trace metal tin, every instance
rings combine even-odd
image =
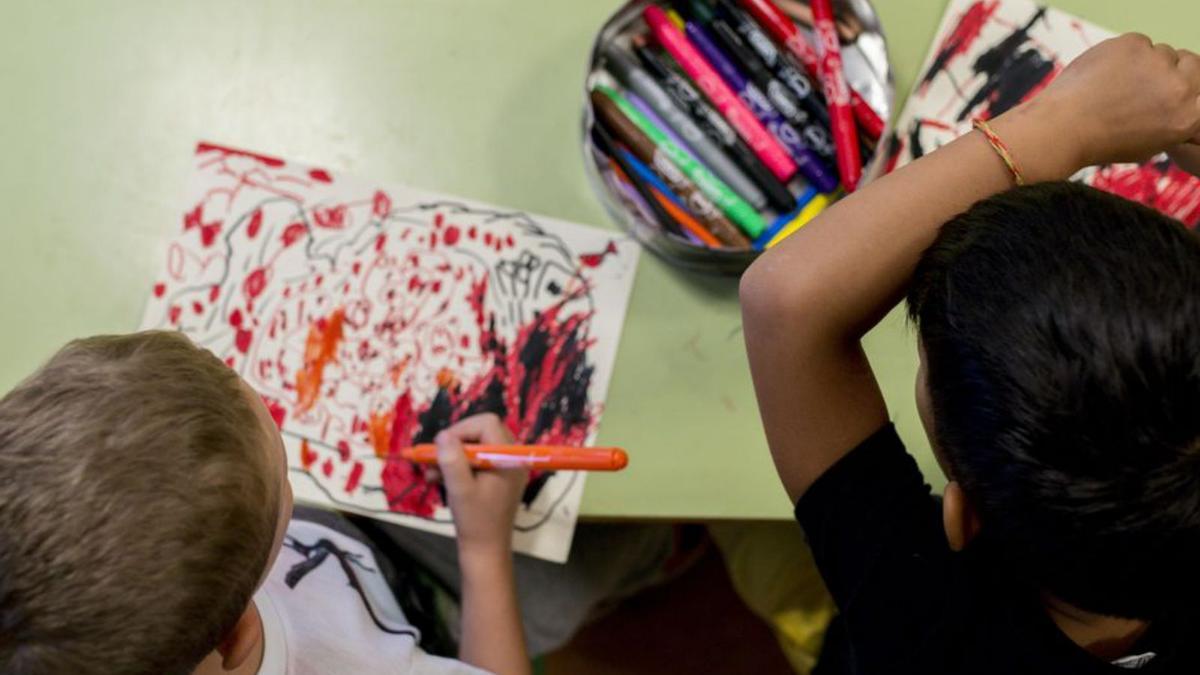
[[[683,268],[720,274],[740,274],[760,252],[755,250],[727,250],[706,248],[668,233],[655,221],[647,218],[613,182],[606,156],[592,144],[591,133],[595,120],[588,96],[589,86],[596,72],[604,70],[603,48],[610,42],[624,35],[647,33],[640,14],[650,0],[631,0],[615,12],[599,31],[591,49],[584,85],[584,107],[582,119],[582,142],[585,171],[595,193],[612,218],[647,248],[669,262]],[[847,81],[888,123],[881,136],[878,149],[864,169],[863,184],[884,172],[886,164],[885,142],[892,132],[890,118],[894,101],[894,84],[884,36],[874,9],[867,0],[833,0],[842,36],[842,54]],[[777,1],[781,8],[795,18],[802,32],[811,34],[800,13],[807,9],[807,0]]]

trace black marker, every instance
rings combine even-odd
[[[795,98],[824,128],[828,129],[830,124],[827,106],[821,92],[806,75],[794,66],[778,49],[772,40],[748,14],[729,0],[717,0],[721,17],[731,25],[744,42],[758,57],[774,75],[778,81],[785,85]]]
[[[795,207],[795,198],[788,190],[755,155],[719,112],[713,109],[687,79],[668,64],[667,57],[657,53],[645,45],[634,42],[633,49],[647,70],[658,82],[678,107],[687,112],[704,133],[721,147],[763,191],[772,207],[778,211],[786,213]]]
[[[723,18],[716,17],[707,6],[693,0],[693,15],[706,25],[713,37],[724,52],[758,88],[764,92],[771,104],[781,116],[794,126],[807,146],[823,160],[835,166],[836,150],[828,128],[820,123],[800,102],[789,88],[771,74],[755,52],[748,47],[731,24]]]

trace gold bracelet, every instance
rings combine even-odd
[[[973,121],[973,127],[981,132],[985,137],[990,145],[1007,167],[1012,175],[1017,186],[1025,185],[1023,174],[1013,158],[1006,144],[992,129],[986,120],[976,117]]]

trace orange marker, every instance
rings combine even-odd
[[[472,467],[478,469],[509,468],[525,468],[547,470],[617,471],[627,467],[628,457],[623,449],[608,447],[581,448],[565,446],[543,445],[496,445],[466,444],[465,452]],[[437,450],[435,444],[421,444],[399,451],[403,459],[422,464],[437,464]]]

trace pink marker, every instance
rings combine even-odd
[[[649,5],[643,11],[643,17],[657,39],[705,94],[774,175],[785,183],[796,173],[797,167],[786,151],[761,124],[750,110],[731,90],[682,33],[670,20],[662,9],[655,5]]]

